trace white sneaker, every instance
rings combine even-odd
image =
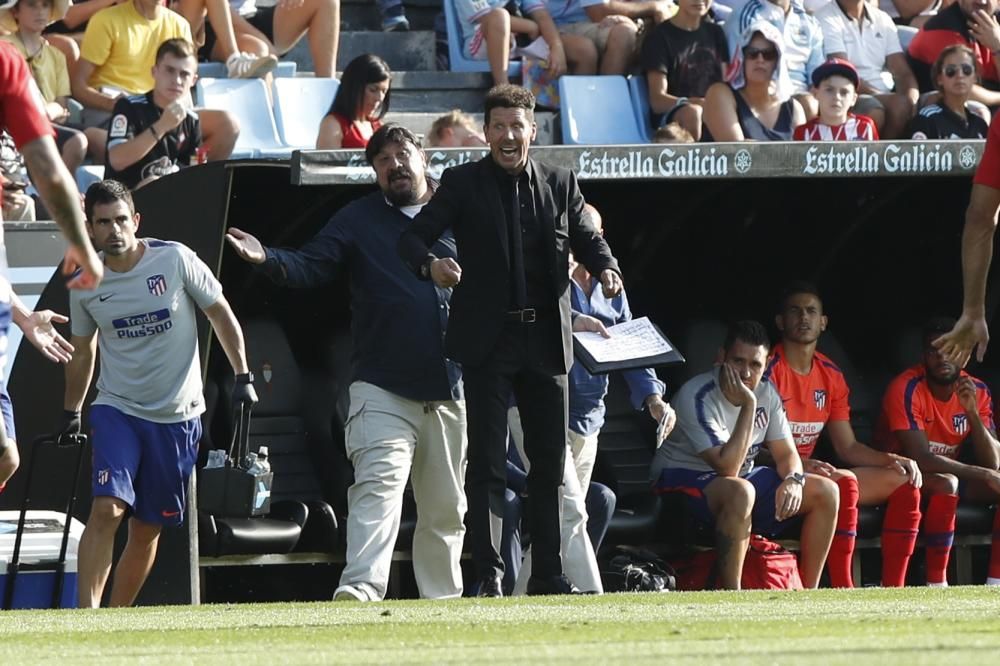
[[[257,56],[249,53],[235,52],[226,61],[229,78],[260,78],[277,68],[278,60],[274,55]]]
[[[366,591],[362,587],[349,584],[338,586],[333,595],[333,601],[346,601],[365,602],[373,600]]]

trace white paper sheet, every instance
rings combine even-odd
[[[655,356],[671,352],[673,348],[657,331],[646,316],[608,328],[611,338],[604,338],[599,333],[587,332],[575,332],[574,336],[593,357],[597,363],[608,363]]]

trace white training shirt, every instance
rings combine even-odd
[[[902,51],[897,29],[890,16],[870,3],[865,3],[863,16],[860,23],[845,13],[837,2],[833,1],[816,11],[814,16],[820,24],[823,34],[824,53],[828,56],[834,53],[844,53],[858,71],[860,78],[873,88],[882,93],[892,92],[882,77],[887,57]]]
[[[730,439],[741,410],[726,399],[718,385],[719,367],[686,381],[671,402],[677,415],[676,427],[657,450],[651,468],[651,479],[658,479],[663,468],[680,468],[701,471],[715,471],[699,454],[714,447],[720,447]],[[780,395],[769,381],[762,380],[755,389],[757,404],[749,449],[740,471],[740,476],[746,476],[753,468],[755,458],[761,446],[766,442],[793,438]]]
[[[195,307],[203,309],[215,303],[222,296],[222,287],[209,268],[194,252],[182,244],[152,239],[139,239],[146,247],[143,257],[130,271],[123,273],[106,270],[102,281],[95,291],[70,291],[71,328],[73,336],[90,336],[97,330],[100,355],[100,375],[97,382],[98,396],[93,403],[112,406],[127,414],[160,423],[175,423],[191,419],[204,411]]]

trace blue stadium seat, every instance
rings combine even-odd
[[[84,165],[79,167],[74,174],[78,189],[81,193],[85,193],[91,184],[104,179],[105,167],[101,165]]]
[[[199,78],[228,78],[228,71],[224,63],[218,62],[200,62],[198,65],[198,74]],[[293,61],[279,61],[277,67],[273,73],[275,78],[288,78],[295,77],[297,72],[297,63]]]
[[[446,20],[448,43],[449,64],[451,72],[490,72],[490,67],[487,60],[478,60],[467,58],[464,54],[460,27],[457,12],[454,6],[454,0],[443,0],[444,11]],[[520,61],[510,61],[508,68],[508,74],[511,78],[520,76],[522,66]]]
[[[340,84],[338,80],[330,78],[298,78],[288,79],[275,79],[274,84],[274,112],[280,138],[285,145],[293,148],[310,149],[315,147],[320,122],[330,107]]]
[[[650,112],[648,86],[647,81],[644,74],[631,76],[628,78],[629,90],[630,95],[637,125],[642,136],[645,142],[651,142],[653,133],[650,121]]]
[[[196,86],[196,92],[199,105],[209,109],[225,110],[237,117],[240,125],[240,135],[232,154],[232,158],[265,157],[288,158],[293,150],[282,144],[278,135],[265,83],[260,79],[206,79],[199,80]]]
[[[908,26],[897,26],[897,31],[901,46],[904,52],[908,51],[909,44],[919,31],[919,29]]]
[[[623,76],[564,76],[558,80],[560,100],[560,117],[563,143],[569,145],[585,144],[590,145],[641,144],[646,143],[637,121],[630,96],[628,83]]]

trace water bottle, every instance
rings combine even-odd
[[[271,471],[271,467],[269,461],[269,451],[267,446],[263,445],[259,447],[257,454],[257,466],[259,473],[267,473]]]

